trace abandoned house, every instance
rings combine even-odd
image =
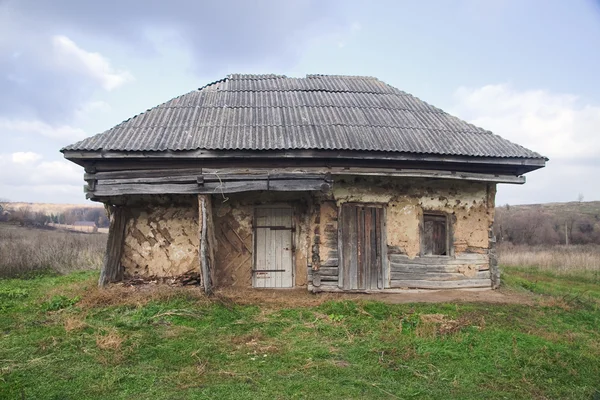
[[[305,287],[312,291],[397,291],[401,289],[497,288],[499,281],[492,230],[496,184],[524,184],[524,174],[545,166],[545,157],[450,115],[373,77],[312,75],[301,78],[272,75],[231,75],[171,100],[127,120],[105,132],[63,148],[64,157],[84,167],[87,198],[106,204],[110,214],[110,230],[100,285],[130,277],[161,278],[194,275],[207,292],[222,286],[269,288]]]

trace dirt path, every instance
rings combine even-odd
[[[393,304],[417,303],[466,302],[488,303],[505,304],[534,304],[534,300],[532,296],[525,293],[521,293],[505,289],[498,290],[453,290],[419,291],[389,294],[383,293],[361,295],[363,299],[375,300]]]
[[[290,307],[307,306],[314,306],[330,300],[347,300],[380,301],[392,304],[419,303],[440,303],[467,302],[505,304],[524,304],[531,305],[535,303],[533,296],[525,293],[517,292],[508,289],[492,290],[470,289],[456,290],[407,290],[401,293],[372,293],[368,294],[350,293],[324,293],[312,294],[302,288],[287,290],[262,290],[243,289],[233,290],[229,288],[216,291],[218,297],[240,304],[256,304],[286,306]]]

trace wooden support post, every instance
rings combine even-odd
[[[212,204],[210,195],[198,195],[199,215],[199,230],[200,238],[199,253],[200,271],[202,278],[202,284],[206,293],[210,295],[212,292],[212,287],[213,281],[212,276],[212,272],[214,260],[214,244],[212,216]]]
[[[121,266],[121,258],[123,246],[126,221],[126,213],[124,208],[119,206],[107,206],[110,217],[109,233],[108,237],[106,250],[104,258],[103,265],[98,283],[100,287],[104,287],[109,283],[119,281],[123,279],[123,270]]]

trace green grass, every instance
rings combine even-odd
[[[534,292],[534,305],[464,304],[386,304],[379,302],[329,301],[317,306],[283,308],[274,306],[242,305],[221,298],[209,301],[191,291],[177,290],[169,294],[126,297],[121,301],[108,301],[94,289],[96,275],[90,272],[25,279],[0,280],[0,399],[211,399],[364,398],[385,399],[404,398],[511,399],[549,398],[600,399],[600,288],[597,282],[575,276],[554,276],[534,271],[512,269],[505,273],[505,281],[515,290]]]

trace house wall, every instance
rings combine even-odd
[[[414,178],[359,177],[347,176],[336,178],[331,192],[252,192],[212,195],[212,210],[214,242],[210,247],[214,254],[214,263],[211,274],[214,286],[239,286],[250,287],[252,283],[254,210],[256,206],[273,205],[292,206],[295,230],[293,234],[295,271],[294,286],[307,286],[319,290],[337,289],[340,266],[338,216],[342,204],[348,202],[385,204],[385,212],[383,238],[385,242],[384,261],[386,287],[490,287],[490,265],[495,265],[490,258],[490,235],[494,214],[495,185],[483,182]],[[156,276],[161,277],[180,275],[190,271],[199,271],[198,249],[199,245],[198,197],[179,196],[150,196],[134,199],[128,206],[130,215],[127,222],[122,260],[126,275]],[[423,211],[445,212],[450,222],[453,254],[449,257],[420,257],[421,245],[421,227]]]
[[[490,201],[495,193],[495,186],[482,182],[423,179],[409,179],[348,177],[337,180],[334,185],[333,196],[338,206],[345,202],[381,203],[387,204],[386,231],[389,254],[404,254],[413,259],[420,253],[420,227],[423,211],[436,211],[445,213],[451,218],[453,233],[453,245],[456,253],[487,253],[489,246],[489,230],[494,218],[494,203]]]
[[[323,227],[337,226],[337,212],[343,203],[349,202],[385,204],[386,213],[384,231],[387,255],[384,261],[384,274],[390,288],[419,287],[435,288],[472,287],[491,287],[490,266],[491,230],[494,214],[495,185],[483,182],[433,179],[369,177],[348,177],[337,178],[326,201],[328,205],[335,204],[335,212],[321,212],[313,232],[320,245],[312,248],[319,251],[319,265],[314,263],[309,270],[309,281],[322,289],[332,289],[337,287],[339,267],[338,259],[331,256],[324,262],[323,254],[335,254],[330,250],[337,246],[337,236],[323,237]],[[421,247],[421,224],[424,211],[433,211],[447,214],[450,223],[452,257],[420,257]]]
[[[292,207],[295,232],[293,232],[295,273],[295,286],[307,286],[307,273],[306,269],[309,252],[309,208],[312,202],[310,194],[303,192],[246,192],[240,193],[213,196],[213,216],[216,242],[215,269],[214,274],[216,286],[252,286],[254,208],[258,206],[269,205],[284,205]]]
[[[198,249],[199,245],[198,226],[198,209],[196,196],[142,196],[129,198],[127,205],[128,214],[121,260],[125,276],[162,277],[178,276],[190,272],[199,270]]]

